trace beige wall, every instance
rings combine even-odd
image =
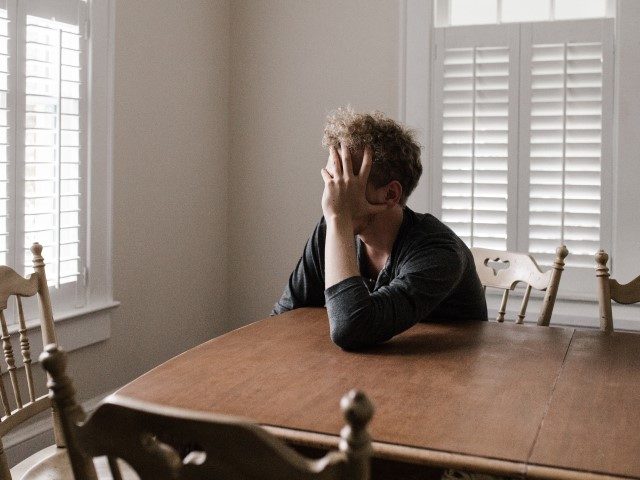
[[[320,199],[323,187],[319,171],[327,159],[320,145],[324,118],[331,109],[350,102],[357,109],[378,109],[395,116],[398,112],[399,22],[399,2],[386,0],[341,1],[337,0],[315,1],[284,0],[256,1],[232,1],[231,72],[231,121],[229,285],[229,314],[236,326],[267,316],[278,297],[314,225],[321,216]]]
[[[107,342],[71,353],[70,364],[82,398],[89,398],[121,385],[168,358],[221,332],[226,316],[225,303],[228,183],[229,0],[208,0],[181,2],[166,0],[120,0],[116,2],[115,49],[115,80],[113,274],[114,296],[122,305],[112,313],[111,336]]]
[[[398,2],[386,0],[352,2],[191,0],[184,2],[161,0],[116,1],[114,176],[114,297],[123,304],[113,312],[109,341],[72,353],[70,364],[82,398],[90,398],[121,385],[163,361],[234,326],[267,316],[320,213],[322,184],[319,171],[326,158],[320,144],[324,116],[330,109],[349,102],[361,109],[379,109],[396,116],[398,93]]]

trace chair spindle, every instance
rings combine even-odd
[[[11,414],[11,410],[8,399],[4,384],[1,377],[0,378],[0,398],[3,408],[5,416],[10,416]]]
[[[554,261],[551,280],[545,295],[537,323],[540,326],[549,326],[553,308],[557,295],[561,276],[564,269],[565,263],[564,261],[569,252],[565,245],[562,245],[556,248],[556,257]]]
[[[4,314],[4,311],[0,311],[0,322],[2,334],[0,338],[2,341],[3,351],[9,374],[16,402],[17,408],[22,408],[23,406],[18,381],[14,356],[6,321]]]
[[[27,332],[22,302],[20,296],[16,296],[16,300],[19,319],[19,331],[21,351],[24,365],[30,402],[35,402],[35,391],[31,367],[32,362],[31,358],[30,345]]]
[[[504,322],[506,310],[507,303],[509,294],[509,290],[505,289],[502,298],[501,303],[496,320],[501,323]]]
[[[523,297],[519,314],[517,315],[517,319],[516,324],[523,324],[524,322],[524,318],[526,314],[526,310],[528,305],[529,300],[532,289],[532,285],[527,285],[524,296]]]
[[[609,256],[604,250],[600,249],[595,255],[596,265],[596,275],[598,283],[599,308],[600,320],[600,329],[605,332],[612,332],[613,329],[610,283],[610,274],[607,265]]]
[[[122,474],[115,458],[108,456],[107,459],[110,472],[113,478],[113,480],[123,480]]]
[[[38,243],[34,243],[30,249],[33,255],[33,267],[37,275],[39,296],[40,312],[42,316],[42,331],[43,345],[47,345],[57,343],[57,340],[54,328],[54,322],[52,314],[51,302],[49,292],[45,270],[45,265],[44,260],[41,254],[43,247]]]

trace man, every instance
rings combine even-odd
[[[384,342],[418,322],[438,319],[450,321],[487,319],[486,302],[470,251],[456,234],[430,214],[419,214],[406,207],[406,200],[415,188],[422,172],[419,147],[407,129],[380,113],[358,114],[348,107],[339,109],[328,117],[322,144],[329,149],[328,163],[321,173],[325,184],[322,199],[323,217],[317,225],[272,314],[306,306],[327,307],[332,341],[344,349],[357,349]]]

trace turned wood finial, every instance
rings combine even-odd
[[[342,397],[340,405],[347,423],[357,430],[363,430],[372,418],[374,411],[374,407],[368,398],[363,392],[356,390],[352,390]]]
[[[66,374],[67,354],[55,344],[47,344],[39,358],[42,365],[49,375],[47,385],[54,409],[59,418],[67,448],[67,453],[71,462],[74,478],[79,479],[94,480],[98,479],[91,457],[82,453],[78,445],[77,434],[77,424],[84,420],[84,412],[75,399],[75,390],[71,378]]]
[[[562,246],[557,247],[555,253],[556,251],[556,258],[554,262],[554,267],[564,268],[564,261],[566,257],[567,257],[569,252],[566,246],[564,245],[560,245]]]
[[[604,276],[609,277],[609,270],[607,266],[607,263],[609,259],[609,255],[603,250],[599,249],[595,255],[596,267],[596,276],[601,277],[599,276]]]
[[[58,348],[56,344],[47,344],[40,356],[40,361],[43,367],[49,374],[49,378],[47,385],[50,391],[50,396],[60,409],[75,405],[75,390],[70,378],[66,375],[67,357],[66,353]]]
[[[42,245],[36,242],[37,243],[33,243],[30,249],[33,255],[33,264],[34,268],[39,267],[45,267],[44,260],[41,254],[43,249]]]
[[[350,467],[353,470],[345,478],[353,478],[359,480],[367,480],[370,476],[371,438],[367,430],[367,426],[373,416],[374,410],[373,405],[365,394],[357,390],[352,390],[343,396],[340,403],[343,414],[347,424],[341,431],[340,450],[345,453],[351,462]]]
[[[54,404],[55,408],[59,411],[64,423],[69,421],[66,425],[62,425],[66,437],[70,436],[66,431],[69,426],[74,422],[78,422],[84,420],[84,413],[82,409],[75,399],[75,389],[72,381],[66,373],[67,359],[67,354],[55,344],[50,344],[45,346],[43,351],[39,358],[42,365],[49,375],[47,386],[49,390],[49,394]]]

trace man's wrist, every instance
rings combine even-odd
[[[335,214],[325,215],[325,221],[328,227],[332,228],[339,231],[345,231],[353,232],[353,222],[351,218],[346,215]]]

